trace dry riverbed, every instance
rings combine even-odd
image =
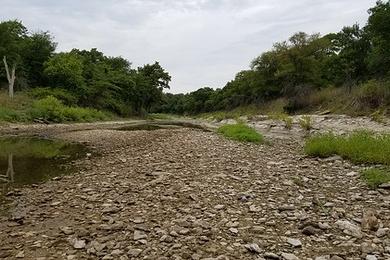
[[[7,259],[229,259],[333,259],[390,259],[390,191],[385,189],[370,190],[359,177],[359,167],[335,157],[323,160],[305,157],[302,152],[302,140],[298,138],[287,139],[270,136],[266,145],[244,144],[227,140],[214,133],[191,128],[165,129],[150,131],[115,131],[106,125],[100,126],[91,125],[89,129],[69,126],[48,131],[40,129],[35,132],[67,140],[86,143],[92,151],[90,156],[73,162],[79,167],[75,174],[54,179],[42,184],[22,188],[9,195],[15,201],[9,216],[2,216],[0,224],[0,259]],[[0,129],[3,133],[30,129],[14,126]]]

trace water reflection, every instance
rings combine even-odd
[[[47,139],[31,138],[13,138],[0,138],[0,198],[9,191],[9,187],[38,183],[59,175],[65,174],[72,170],[70,161],[86,154],[87,150],[81,144],[73,144],[61,141],[56,141]]]
[[[6,183],[2,185],[2,191],[5,192],[8,183],[13,183],[14,181],[14,175],[15,175],[13,163],[13,154],[12,153],[8,154],[8,165],[7,170],[5,175],[1,174],[0,175],[0,182]]]

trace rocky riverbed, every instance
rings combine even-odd
[[[337,157],[326,159],[307,158],[302,152],[302,138],[286,138],[282,135],[267,135],[267,145],[244,144],[227,140],[214,133],[191,128],[165,129],[150,131],[116,131],[107,126],[97,127],[92,125],[88,129],[80,127],[63,130],[60,126],[47,133],[58,138],[87,144],[92,151],[87,157],[74,162],[79,170],[74,174],[53,179],[43,184],[30,186],[11,192],[8,197],[14,201],[9,215],[2,215],[0,223],[0,259],[202,259],[320,259],[390,259],[390,191],[386,189],[371,190],[359,178],[359,167]],[[0,129],[4,133],[11,130],[13,126]]]

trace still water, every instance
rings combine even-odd
[[[44,139],[35,137],[0,137],[0,197],[8,192],[9,188],[13,186],[18,186],[39,183],[57,176],[69,173],[72,169],[69,162],[85,155],[87,151],[83,145],[71,143],[59,140]]]

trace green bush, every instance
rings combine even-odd
[[[224,136],[230,139],[245,142],[247,142],[262,143],[264,140],[263,136],[254,129],[242,123],[237,124],[227,125],[226,125],[219,127],[218,132]]]
[[[94,109],[74,107],[70,107],[63,105],[61,101],[52,96],[49,96],[45,98],[34,102],[32,108],[30,112],[32,119],[40,118],[47,121],[59,123],[60,122],[67,122],[71,121],[80,122],[88,122],[92,121],[105,120],[108,116],[102,112]]]
[[[381,169],[371,168],[373,169],[364,170],[361,174],[362,179],[365,180],[368,185],[372,188],[377,188],[379,185],[390,182],[390,173],[389,169]]]
[[[33,119],[38,118],[54,122],[62,122],[66,119],[65,118],[63,114],[64,106],[59,100],[52,96],[49,96],[45,98],[34,102],[30,113]]]
[[[38,87],[40,88],[35,88],[29,91],[29,95],[35,99],[43,99],[49,96],[52,96],[64,103],[66,105],[73,106],[77,104],[78,99],[66,90],[57,88],[44,88]]]
[[[356,163],[360,163],[381,164],[390,165],[390,134],[375,134],[365,131],[358,131],[346,136],[338,136],[331,133],[318,135],[308,138],[305,144],[305,151],[307,155],[322,157],[328,157],[334,155],[338,155],[346,159],[349,159]]]
[[[360,87],[357,93],[357,97],[358,105],[363,108],[367,107],[372,108],[377,108],[381,106],[385,105],[385,101],[388,100],[390,93],[389,95],[390,89],[390,82],[384,82],[373,80],[371,80],[364,84]]]

